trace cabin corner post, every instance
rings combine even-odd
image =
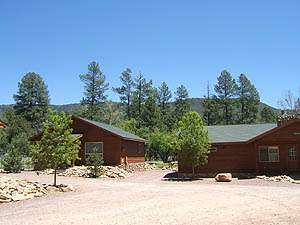
[[[255,173],[258,174],[259,172],[259,157],[258,146],[257,142],[254,142],[254,147],[255,155],[254,153],[255,157]]]

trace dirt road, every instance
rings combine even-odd
[[[15,224],[30,225],[39,224],[53,225],[78,224],[82,225],[91,224],[120,224],[124,225],[131,224],[161,224],[166,225],[185,224],[300,224],[300,185],[285,183],[270,182],[259,180],[235,180],[231,183],[216,183],[212,180],[208,179],[200,181],[188,182],[162,181],[161,178],[168,172],[158,171],[139,172],[130,178],[122,180],[59,177],[58,182],[71,184],[78,190],[74,192],[49,194],[48,196],[25,201],[5,204],[0,204],[0,224],[7,225]],[[52,183],[53,175],[37,175],[31,172],[8,176],[30,179],[44,183]]]

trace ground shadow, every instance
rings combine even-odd
[[[184,182],[188,182],[200,180],[203,180],[203,178],[199,177],[193,177],[179,176],[178,172],[169,172],[171,173],[167,173],[162,179],[164,181],[171,181]]]

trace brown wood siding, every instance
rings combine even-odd
[[[212,146],[217,148],[217,152],[211,152],[208,157],[208,163],[203,166],[195,168],[195,173],[207,173],[228,172],[254,172],[256,167],[255,166],[255,153],[254,149],[253,144],[228,144],[230,145],[222,144],[220,145],[216,144]],[[179,173],[191,173],[192,171],[191,166],[183,166],[179,164]]]
[[[267,171],[265,172],[281,171],[286,172],[284,171],[289,171],[288,164],[288,149],[294,146],[297,153],[297,160],[295,163],[299,165],[296,167],[300,172],[300,159],[299,161],[300,153],[300,122],[296,120],[296,122],[282,128],[259,139],[255,141],[256,150],[257,171],[262,172]],[[279,146],[279,162],[259,162],[259,146]]]
[[[82,144],[81,145],[81,149],[79,155],[81,159],[76,163],[79,164],[84,164],[85,162],[85,143],[88,142],[103,142],[103,157],[106,165],[119,165],[121,162],[120,158],[121,148],[121,138],[110,133],[106,131],[95,126],[85,122],[79,119],[74,118],[73,121],[72,127],[73,129],[73,133],[77,134],[81,134],[83,135],[81,139]]]
[[[203,166],[196,168],[196,173],[206,173],[229,172],[256,172],[260,173],[267,172],[279,172],[300,171],[300,121],[296,119],[296,121],[277,129],[273,132],[268,132],[268,134],[260,136],[252,142],[248,143],[231,143],[211,144],[215,147],[217,147],[217,152],[210,153],[207,164]],[[259,146],[279,146],[279,162],[259,162]],[[294,162],[289,161],[288,150],[291,147],[295,147],[297,158]],[[190,165],[182,165],[179,161],[179,173],[191,173],[192,169]]]
[[[132,141],[128,140],[123,140],[122,143],[122,157],[128,156],[127,157],[127,162],[129,163],[133,163],[144,162],[145,160],[145,144],[141,142]]]

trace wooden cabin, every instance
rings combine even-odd
[[[80,160],[77,160],[75,164],[78,165],[84,165],[89,154],[93,153],[97,153],[103,156],[104,161],[106,165],[114,166],[126,163],[136,163],[145,161],[145,140],[135,135],[125,131],[119,128],[114,127],[110,125],[74,116],[72,116],[72,123],[73,135],[80,136],[81,144],[81,148],[79,154]],[[40,140],[42,133],[30,139],[33,141],[37,141]]]
[[[278,172],[283,173],[300,172],[300,116],[296,117],[279,119],[277,124],[228,125],[216,126],[207,126],[208,133],[211,146],[211,151],[208,157],[208,163],[195,169],[196,173],[213,174],[220,172],[226,172],[239,173],[248,172],[253,173]],[[179,162],[179,173],[186,174],[191,173],[192,169],[190,165],[184,165]]]

